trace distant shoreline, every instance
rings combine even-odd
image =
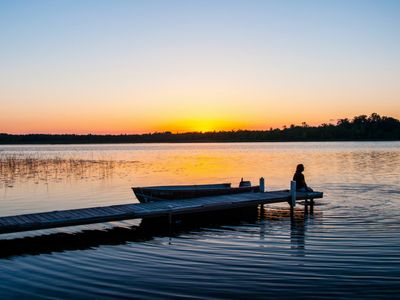
[[[223,141],[206,141],[208,140],[200,141],[169,141],[139,142],[97,142],[93,141],[89,142],[18,142],[4,143],[0,142],[0,146],[9,146],[16,145],[14,146],[23,145],[94,145],[99,144],[97,145],[128,144],[205,144],[209,143],[218,144],[241,143],[245,144],[246,143],[296,143],[303,142],[308,143],[319,142],[323,143],[344,142],[393,142],[400,141],[400,139],[385,139],[365,140],[360,139],[356,140],[268,140],[256,141],[252,140],[248,141],[239,140]]]
[[[198,132],[173,133],[171,132],[159,132],[144,134],[126,134],[114,135],[108,134],[98,135],[88,134],[84,135],[70,134],[14,134],[0,133],[0,145],[45,144],[116,144],[161,143],[227,143],[266,142],[324,142],[365,141],[400,141],[400,121],[394,118],[380,115],[373,113],[369,117],[365,115],[357,116],[352,119],[339,119],[336,125],[332,124],[322,124],[318,126],[309,126],[304,122],[301,126],[293,125],[287,127],[264,130],[248,130],[226,131]]]

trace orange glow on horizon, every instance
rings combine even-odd
[[[0,132],[12,134],[134,134],[140,134],[169,131],[173,133],[196,132],[228,131],[235,130],[268,130],[272,128],[282,128],[291,124],[300,125],[304,122],[311,126],[315,126],[325,123],[335,123],[338,118],[350,118],[363,113],[341,114],[331,117],[327,114],[323,116],[310,113],[304,114],[286,112],[286,116],[280,115],[274,111],[267,113],[260,112],[256,114],[251,111],[231,111],[225,115],[206,110],[190,114],[189,108],[186,113],[188,117],[182,118],[185,113],[181,111],[175,112],[166,112],[162,107],[150,114],[138,113],[127,109],[125,113],[113,111],[98,113],[83,111],[78,112],[74,115],[26,115],[12,116],[14,120],[3,118],[0,122]],[[397,118],[396,114],[388,114],[377,112],[381,115],[390,115]]]
[[[206,118],[202,119],[185,119],[158,125],[155,131],[163,132],[164,131],[169,131],[174,133],[191,132],[201,132],[222,131],[237,130],[247,128],[251,125],[244,122],[240,122],[229,120],[224,120],[212,119]]]
[[[171,122],[161,122],[157,124],[157,122],[152,123],[144,121],[138,123],[131,120],[94,120],[81,122],[81,120],[72,121],[44,122],[35,122],[31,125],[27,123],[21,123],[12,128],[8,128],[3,127],[0,131],[1,133],[16,134],[109,134],[115,135],[124,134],[142,134],[158,132],[170,132],[174,133],[199,132],[250,130],[268,130],[271,128],[283,128],[284,125],[288,127],[292,124],[299,125],[304,121],[291,122],[277,121],[267,122],[241,122],[233,120],[199,119],[188,119]],[[329,121],[305,121],[309,126],[316,126]]]

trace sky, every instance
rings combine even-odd
[[[333,122],[340,118],[375,112],[400,119],[400,1],[370,0],[353,1],[225,0],[114,1],[92,0],[46,1],[0,0],[0,132],[13,133],[109,133],[113,134],[164,131],[174,132],[247,129],[267,129],[305,122],[311,125]]]

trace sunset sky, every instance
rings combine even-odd
[[[11,1],[2,0],[0,6],[0,132],[15,133],[138,133],[169,130],[174,132],[243,129],[265,129],[304,122],[311,124],[334,122],[339,118],[375,112],[400,118],[400,1],[299,1],[236,1],[232,0],[130,1]]]

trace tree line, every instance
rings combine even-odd
[[[144,134],[97,135],[87,134],[88,135],[66,134],[31,134],[17,135],[4,133],[0,133],[0,144],[72,144],[101,143],[180,143],[203,142],[263,142],[286,141],[368,141],[391,140],[400,140],[400,121],[394,118],[373,113],[369,116],[365,115],[360,115],[350,119],[339,119],[336,124],[322,124],[318,126],[309,126],[304,122],[300,125],[283,126],[283,128],[271,128],[268,130],[243,130],[200,132],[172,133],[173,132],[159,132]]]

